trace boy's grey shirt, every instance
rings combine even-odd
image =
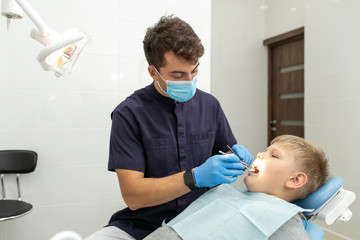
[[[285,223],[275,232],[270,236],[269,240],[288,240],[290,235],[292,240],[310,240],[309,236],[305,230],[302,220],[298,214],[295,215]],[[158,240],[162,239],[175,240],[183,240],[171,227],[165,225],[165,226],[159,228],[155,231],[143,239],[146,240]],[[237,239],[241,240],[241,230],[239,227],[239,238]]]

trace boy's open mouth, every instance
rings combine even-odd
[[[251,167],[252,168],[252,172],[251,170],[250,173],[254,173],[256,174],[260,172],[260,167],[261,163],[260,165],[261,161],[260,163],[261,160],[257,158],[258,159],[255,159]]]
[[[252,170],[253,169],[251,172],[254,173],[259,173],[259,168],[258,170],[257,166],[253,166]]]

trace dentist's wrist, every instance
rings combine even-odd
[[[183,176],[184,176],[184,184],[192,191],[198,189],[198,184],[197,186],[194,174],[194,169],[190,169],[186,171],[185,172]]]

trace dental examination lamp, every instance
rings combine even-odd
[[[37,27],[31,31],[30,36],[46,46],[41,50],[37,58],[44,70],[47,71],[54,70],[57,77],[69,75],[85,45],[90,41],[90,37],[79,29],[70,29],[62,33],[56,31],[49,27],[26,0],[2,0],[3,2],[2,15],[8,18],[8,27],[9,29],[10,19],[14,18],[15,19],[21,18],[21,13],[19,13],[19,6]]]

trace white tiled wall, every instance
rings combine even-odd
[[[30,214],[18,219],[0,223],[0,240],[12,240],[27,239],[46,240],[61,230],[74,230],[84,237],[106,225],[112,213],[124,206],[119,189],[116,175],[107,171],[108,148],[110,125],[110,114],[114,107],[133,91],[150,83],[147,71],[147,66],[142,48],[142,41],[147,27],[151,26],[164,14],[175,14],[191,24],[202,40],[206,50],[204,57],[200,60],[199,87],[206,91],[210,91],[210,15],[211,5],[209,1],[171,0],[109,0],[105,1],[95,0],[90,1],[70,0],[58,1],[28,0],[49,26],[60,32],[75,27],[82,29],[91,36],[91,40],[73,73],[67,78],[56,78],[52,72],[44,72],[35,58],[43,46],[28,36],[34,26],[27,16],[20,20],[13,20],[8,33],[6,29],[6,19],[0,16],[0,149],[32,149],[39,153],[38,165],[34,173],[21,176],[23,199],[33,204],[34,208]],[[17,195],[11,191],[8,184],[8,198]]]

